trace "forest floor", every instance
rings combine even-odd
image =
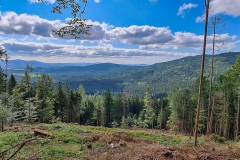
[[[209,138],[202,136],[198,138],[198,146],[193,148],[193,138],[188,136],[178,135],[174,135],[166,131],[153,130],[130,129],[110,128],[87,126],[82,126],[71,124],[65,124],[61,123],[53,124],[40,124],[16,123],[10,126],[5,126],[5,131],[0,133],[0,159],[6,160],[13,155],[13,159],[34,159],[55,160],[59,159],[68,160],[86,159],[107,160],[159,160],[167,159],[184,160],[190,160],[194,159],[199,160],[211,160],[209,159],[223,160],[227,159],[232,160],[240,159],[240,142],[225,141],[221,143],[219,143]],[[53,137],[38,136],[36,139],[33,131],[38,129],[55,135]],[[14,154],[17,150],[18,152],[14,155]]]

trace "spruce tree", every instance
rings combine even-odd
[[[93,99],[94,105],[93,117],[92,117],[94,124],[96,124],[98,126],[102,126],[104,125],[104,121],[103,114],[104,114],[103,109],[104,111],[103,104],[103,100],[102,96],[94,96],[94,101]]]
[[[116,95],[116,96],[112,98],[112,102],[111,113],[111,118],[114,122],[115,127],[119,126],[122,121],[123,110],[122,105],[122,98],[120,94]],[[124,125],[123,123],[122,125]]]
[[[126,89],[124,88],[122,95],[122,107],[123,111],[122,122],[122,127],[124,128],[128,126],[127,120],[129,115],[129,109],[127,95]]]
[[[8,82],[8,90],[10,95],[12,95],[12,91],[13,89],[17,84],[17,82],[13,74],[12,73]]]
[[[36,83],[36,95],[35,100],[37,108],[37,112],[39,120],[39,122],[43,123],[44,122],[50,122],[53,118],[53,107],[54,109],[53,102],[53,79],[48,75],[43,74],[39,76]]]
[[[78,104],[77,111],[78,123],[81,124],[81,120],[83,119],[82,115],[84,114],[86,107],[86,101],[87,103],[86,99],[87,101],[86,97],[85,90],[83,86],[84,85],[79,85],[78,89],[77,90]]]
[[[104,126],[107,127],[111,127],[111,119],[112,121],[111,116],[112,100],[112,98],[110,90],[108,88],[108,90],[105,95],[104,102],[104,106],[105,110],[104,115]]]
[[[55,118],[59,119],[57,118],[59,118],[61,122],[64,122],[66,118],[66,113],[67,103],[67,99],[66,95],[63,90],[61,83],[62,82],[59,82],[57,88],[55,101],[54,106],[54,114]]]
[[[144,109],[142,110],[146,111],[143,113],[145,113],[145,117],[144,122],[145,126],[150,127],[153,129],[153,123],[155,116],[155,112],[153,106],[153,102],[151,97],[151,93],[149,87],[147,87],[146,93],[144,99]]]

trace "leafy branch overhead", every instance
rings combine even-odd
[[[8,61],[9,57],[7,53],[7,52],[4,47],[0,45],[0,60],[3,61]]]
[[[71,10],[72,18],[68,21],[67,21],[65,26],[62,27],[58,30],[53,30],[53,34],[54,33],[60,37],[62,37],[62,38],[68,35],[70,35],[74,37],[75,39],[79,39],[80,37],[80,35],[91,35],[89,31],[89,28],[93,25],[86,24],[86,19],[82,17],[86,10],[87,0],[80,0],[80,2],[79,2],[76,0],[57,0],[57,5],[53,7],[51,13],[54,13],[63,14],[63,9],[67,9],[70,8]],[[44,2],[44,0],[37,0],[40,2]]]

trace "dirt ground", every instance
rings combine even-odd
[[[128,134],[123,132],[119,132],[111,135],[105,136],[100,136],[98,141],[102,143],[106,142],[109,144],[104,147],[99,149],[93,149],[88,151],[88,155],[89,159],[104,160],[108,159],[111,160],[130,160],[128,159],[135,160],[176,160],[227,160],[233,160],[240,159],[240,148],[233,148],[229,147],[224,149],[216,148],[211,145],[202,145],[197,147],[187,146],[176,147],[176,146],[171,147],[157,144],[153,141],[146,140],[142,140],[132,137]],[[185,144],[188,145],[190,144]]]
[[[87,158],[83,159],[107,160],[236,160],[240,159],[240,142],[238,147],[231,147],[226,144],[226,147],[216,147],[212,144],[208,143],[209,144],[200,145],[197,147],[192,147],[192,144],[187,142],[181,146],[169,146],[161,145],[152,140],[145,140],[134,137],[128,133],[122,132],[118,132],[110,134],[97,134],[89,133],[92,138],[86,140],[87,147],[85,151]],[[24,131],[31,132],[35,127],[29,128],[23,128],[24,124],[19,123],[9,127],[5,128],[8,131],[13,131],[17,132]],[[97,142],[101,144],[101,147],[95,148],[92,145]]]

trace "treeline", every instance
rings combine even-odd
[[[147,87],[144,98],[129,95],[125,88],[121,93],[113,95],[109,89],[104,94],[97,94],[87,95],[83,86],[80,84],[76,90],[70,89],[68,84],[62,84],[61,82],[55,87],[51,76],[44,74],[39,75],[34,83],[31,82],[33,69],[27,64],[25,73],[21,81],[17,83],[13,74],[8,79],[2,68],[0,71],[0,106],[0,120],[5,123],[20,122],[31,122],[52,123],[56,122],[77,123],[83,125],[89,125],[111,127],[137,127],[172,130],[175,133],[181,133],[189,135],[193,135],[195,121],[199,81],[197,80],[194,85],[184,89],[172,89],[168,97],[158,99],[151,92],[151,88]],[[209,79],[204,76],[204,82],[198,131],[202,134],[215,134],[228,139],[234,139],[239,136],[239,121],[240,69],[240,57],[236,62],[226,73],[215,79],[210,91]]]
[[[104,93],[109,88],[112,94],[113,94],[122,92],[125,87],[129,95],[144,97],[146,90],[146,86],[149,86],[152,94],[158,98],[165,97],[170,94],[170,90],[173,88],[185,88],[193,85],[199,76],[201,64],[201,55],[197,56],[191,56],[171,61],[159,63],[148,66],[131,66],[111,64],[97,64],[83,67],[79,66],[71,66],[46,68],[40,67],[34,68],[34,74],[38,75],[43,73],[51,76],[54,80],[54,86],[58,85],[58,80],[63,84],[67,83],[71,89],[77,89],[80,83],[83,85],[87,94],[93,94],[97,92]],[[226,72],[235,62],[238,56],[240,56],[240,52],[229,52],[215,55],[214,58],[214,76],[218,77]],[[14,73],[17,82],[20,82],[24,73],[24,67],[20,69],[11,69],[12,61],[9,61],[9,73]],[[211,67],[211,55],[206,55],[205,62],[205,75],[210,77]]]
[[[57,122],[78,123],[82,125],[91,125],[111,127],[113,126],[117,127],[125,125],[128,126],[127,124],[123,124],[123,121],[127,123],[129,118],[136,117],[138,116],[144,105],[144,101],[137,97],[128,97],[127,92],[113,96],[109,90],[103,95],[98,94],[90,95],[86,95],[84,88],[81,84],[76,90],[71,90],[67,83],[62,85],[60,81],[56,87],[55,87],[51,76],[44,74],[38,75],[38,77],[34,77],[36,82],[33,85],[32,80],[32,67],[28,65],[26,67],[26,71],[21,81],[18,84],[13,74],[12,73],[7,81],[6,76],[2,69],[0,71],[0,76],[1,84],[0,88],[1,96],[1,119],[8,123],[17,122],[31,122],[52,123]]]
[[[123,67],[115,67],[110,64],[105,67],[113,68],[106,71],[98,72],[93,72],[94,69],[99,71],[98,67],[99,68],[104,68],[105,64],[100,64],[97,66],[93,65],[89,70],[91,72],[84,72],[83,74],[81,67],[75,67],[75,74],[69,72],[63,68],[59,68],[59,70],[55,75],[54,72],[55,70],[52,72],[45,70],[45,74],[50,74],[56,82],[60,81],[63,83],[68,83],[71,89],[76,89],[81,83],[85,89],[87,94],[93,94],[97,92],[105,92],[107,88],[113,93],[121,93],[125,87],[128,93],[135,96],[144,97],[146,90],[146,86],[149,86],[152,94],[153,94],[158,98],[169,95],[172,88],[184,88],[193,85],[199,76],[201,64],[201,55],[197,56],[191,56],[171,61],[159,63],[153,65],[147,66],[139,66],[137,67],[129,66],[124,69]],[[240,52],[230,52],[218,54],[214,56],[214,76],[218,77],[226,72],[235,62],[238,56],[240,56]],[[206,55],[205,62],[205,75],[210,77],[211,67],[211,55]],[[13,74],[17,71],[12,71]]]

